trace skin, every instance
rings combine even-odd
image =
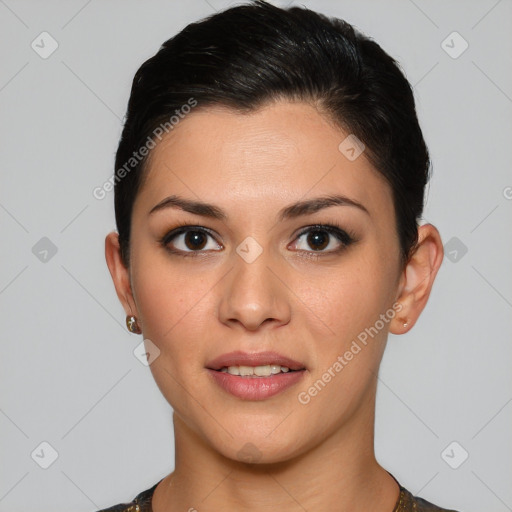
[[[133,206],[129,269],[121,261],[117,232],[106,237],[106,259],[120,300],[127,315],[135,314],[145,336],[161,351],[149,367],[161,391],[174,410],[175,470],[157,486],[152,503],[155,512],[195,509],[199,511],[338,510],[392,512],[399,494],[397,483],[376,461],[374,453],[374,417],[377,374],[389,331],[400,335],[411,328],[424,308],[443,257],[443,246],[437,229],[429,223],[419,227],[419,246],[405,268],[400,267],[400,252],[390,186],[363,155],[351,162],[337,148],[347,135],[311,104],[283,101],[266,104],[251,114],[241,114],[219,106],[192,112],[152,150],[148,174]],[[214,357],[236,350],[251,352],[273,350],[299,361],[307,368],[300,383],[275,396],[261,401],[242,400],[229,394],[213,383],[205,367]],[[354,339],[394,305],[402,309],[305,405],[297,397],[313,385],[350,347]],[[213,237],[205,236],[201,253],[191,257],[170,253],[159,240],[180,223],[208,228]],[[367,211],[348,205],[334,206],[284,221],[276,219],[280,210],[294,202],[337,193],[363,204]],[[172,194],[217,205],[228,215],[224,220],[213,219],[168,207],[149,215],[151,208]],[[334,222],[355,235],[357,241],[336,252],[343,244],[331,235],[321,255],[305,234],[297,238],[303,227]],[[250,235],[264,251],[249,264],[235,250]],[[181,234],[171,242],[172,248],[193,251]],[[240,459],[249,449],[257,460],[252,464]]]

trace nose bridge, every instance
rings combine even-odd
[[[288,323],[290,311],[286,291],[275,275],[277,259],[269,249],[262,246],[252,237],[248,237],[237,246],[232,255],[234,268],[227,276],[228,280],[222,292],[220,311],[220,320],[226,323],[241,323],[248,329],[254,330],[266,321],[273,320],[276,324]]]

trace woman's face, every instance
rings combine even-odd
[[[376,377],[391,320],[400,308],[395,302],[401,282],[400,255],[391,190],[384,178],[374,170],[362,153],[359,157],[350,139],[309,104],[282,102],[267,105],[250,114],[240,114],[226,108],[214,107],[190,113],[153,149],[148,174],[134,205],[132,221],[130,277],[137,314],[149,352],[159,356],[149,365],[160,389],[176,413],[179,426],[231,459],[276,462],[297,456],[336,435],[365,436],[372,432]],[[176,206],[176,201],[195,203],[194,212]],[[339,195],[346,200],[320,201]],[[288,364],[295,372],[280,369]],[[255,372],[259,375],[233,375]]]

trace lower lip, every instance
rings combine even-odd
[[[236,397],[246,400],[264,400],[280,393],[284,391],[300,381],[304,377],[305,370],[300,370],[291,372],[275,374],[268,377],[245,377],[228,374],[230,373],[208,369],[209,373],[217,384],[226,391]]]

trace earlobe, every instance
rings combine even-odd
[[[111,232],[106,236],[105,243],[105,257],[116,291],[118,297],[125,311],[126,315],[137,315],[131,288],[129,271],[122,260],[119,242],[119,238],[117,232]]]
[[[394,334],[402,334],[410,330],[417,320],[426,305],[436,276],[444,257],[443,245],[438,231],[432,224],[424,224],[418,228],[418,243],[415,251],[407,263],[400,281],[400,290],[397,300],[402,306],[401,310],[392,321],[390,325],[390,331]]]

